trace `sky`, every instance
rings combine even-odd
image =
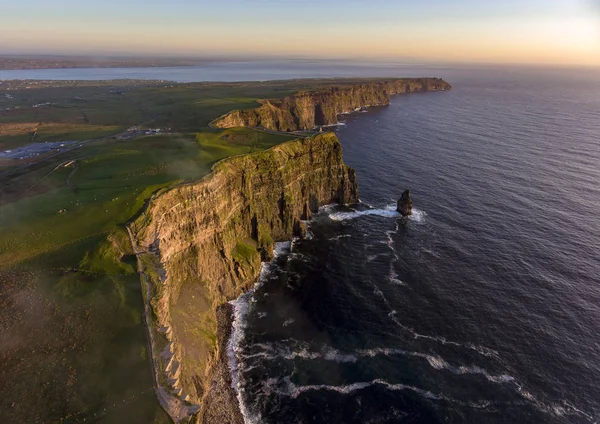
[[[52,54],[186,56],[270,56],[332,58],[405,59],[418,61],[582,65],[600,66],[600,0],[271,0],[52,0],[0,0],[2,12],[0,16],[0,53],[37,53]]]

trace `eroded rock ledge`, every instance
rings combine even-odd
[[[221,128],[244,127],[257,127],[279,131],[291,131],[308,130],[321,126],[333,125],[337,123],[338,115],[373,106],[384,106],[389,104],[391,95],[413,92],[436,91],[450,90],[452,86],[440,78],[404,78],[354,85],[337,85],[324,90],[312,92],[301,92],[291,96],[280,99],[266,99],[261,101],[262,105],[254,109],[236,110],[224,115],[213,122],[213,126]]]
[[[354,171],[343,163],[341,146],[335,134],[325,133],[314,137],[285,143],[263,152],[235,157],[220,162],[213,167],[213,172],[198,182],[183,185],[157,193],[144,212],[129,228],[138,257],[143,283],[147,281],[150,310],[148,321],[159,390],[165,392],[161,402],[176,421],[198,412],[198,422],[239,422],[240,418],[236,400],[225,382],[222,362],[224,345],[222,334],[218,335],[217,326],[222,327],[223,305],[250,288],[258,278],[261,261],[271,259],[274,241],[289,240],[303,231],[303,222],[322,205],[334,202],[350,204],[359,200]]]

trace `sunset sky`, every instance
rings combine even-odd
[[[56,0],[22,0],[4,3],[0,17],[0,53],[183,55],[238,55],[376,58],[450,61],[572,64],[577,65],[600,65],[600,0],[424,0],[418,1],[392,0],[226,0],[214,1],[192,0]]]

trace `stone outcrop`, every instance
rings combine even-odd
[[[239,421],[239,413],[227,412],[227,403],[236,401],[231,393],[218,394],[231,386],[220,381],[227,376],[222,367],[224,342],[216,327],[227,327],[216,311],[220,306],[252,287],[258,277],[262,261],[272,258],[274,242],[288,240],[305,232],[303,222],[322,205],[330,203],[353,203],[359,201],[354,171],[343,163],[341,145],[334,134],[324,133],[314,137],[284,143],[263,152],[230,158],[215,164],[212,172],[200,181],[163,190],[154,196],[144,213],[129,225],[143,273],[149,283],[147,301],[151,307],[149,326],[154,335],[153,346],[155,366],[160,372],[158,384],[186,403],[199,406],[198,422],[214,421],[227,422]]]
[[[391,95],[414,92],[451,90],[451,85],[441,79],[435,78],[405,78],[366,83],[357,85],[336,85],[324,90],[309,92],[302,92],[280,99],[266,99],[261,101],[261,106],[251,109],[233,111],[215,120],[211,125],[221,128],[244,127],[257,127],[279,131],[288,131],[309,130],[321,126],[333,125],[337,123],[339,114],[351,112],[373,106],[384,106],[389,104]]]
[[[412,214],[412,201],[410,193],[410,190],[406,189],[402,194],[400,198],[397,203],[397,212],[398,212],[403,216],[408,216]]]

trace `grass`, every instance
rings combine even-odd
[[[208,172],[210,165],[198,162],[195,167],[190,167],[189,157],[199,157],[200,149],[193,137],[172,136],[123,141],[84,149],[76,172],[72,177],[73,191],[65,182],[72,169],[60,168],[46,179],[46,191],[6,204],[0,208],[0,262],[2,266],[2,294],[0,319],[11,320],[10,327],[22,339],[19,346],[3,351],[3,377],[10,381],[23,381],[0,390],[0,410],[9,411],[13,421],[59,421],[67,419],[92,419],[100,415],[103,422],[143,422],[152,422],[160,412],[153,392],[143,324],[141,319],[142,303],[139,278],[131,261],[131,250],[123,224],[143,207],[146,200],[158,189]],[[25,313],[19,309],[18,299],[24,296],[39,299],[41,315],[36,322],[36,310]],[[31,387],[34,381],[56,382],[41,393]],[[37,179],[48,170],[21,177]],[[113,404],[124,405],[114,410],[103,410]]]
[[[224,158],[235,155],[249,153],[266,149],[282,142],[294,139],[295,137],[282,134],[275,134],[244,128],[235,128],[217,132],[206,132],[196,133],[196,139],[200,147],[202,159],[210,163],[213,163]]]
[[[232,256],[235,261],[245,266],[253,268],[257,260],[259,255],[256,244],[253,240],[248,240],[246,241],[237,243],[232,253]]]

